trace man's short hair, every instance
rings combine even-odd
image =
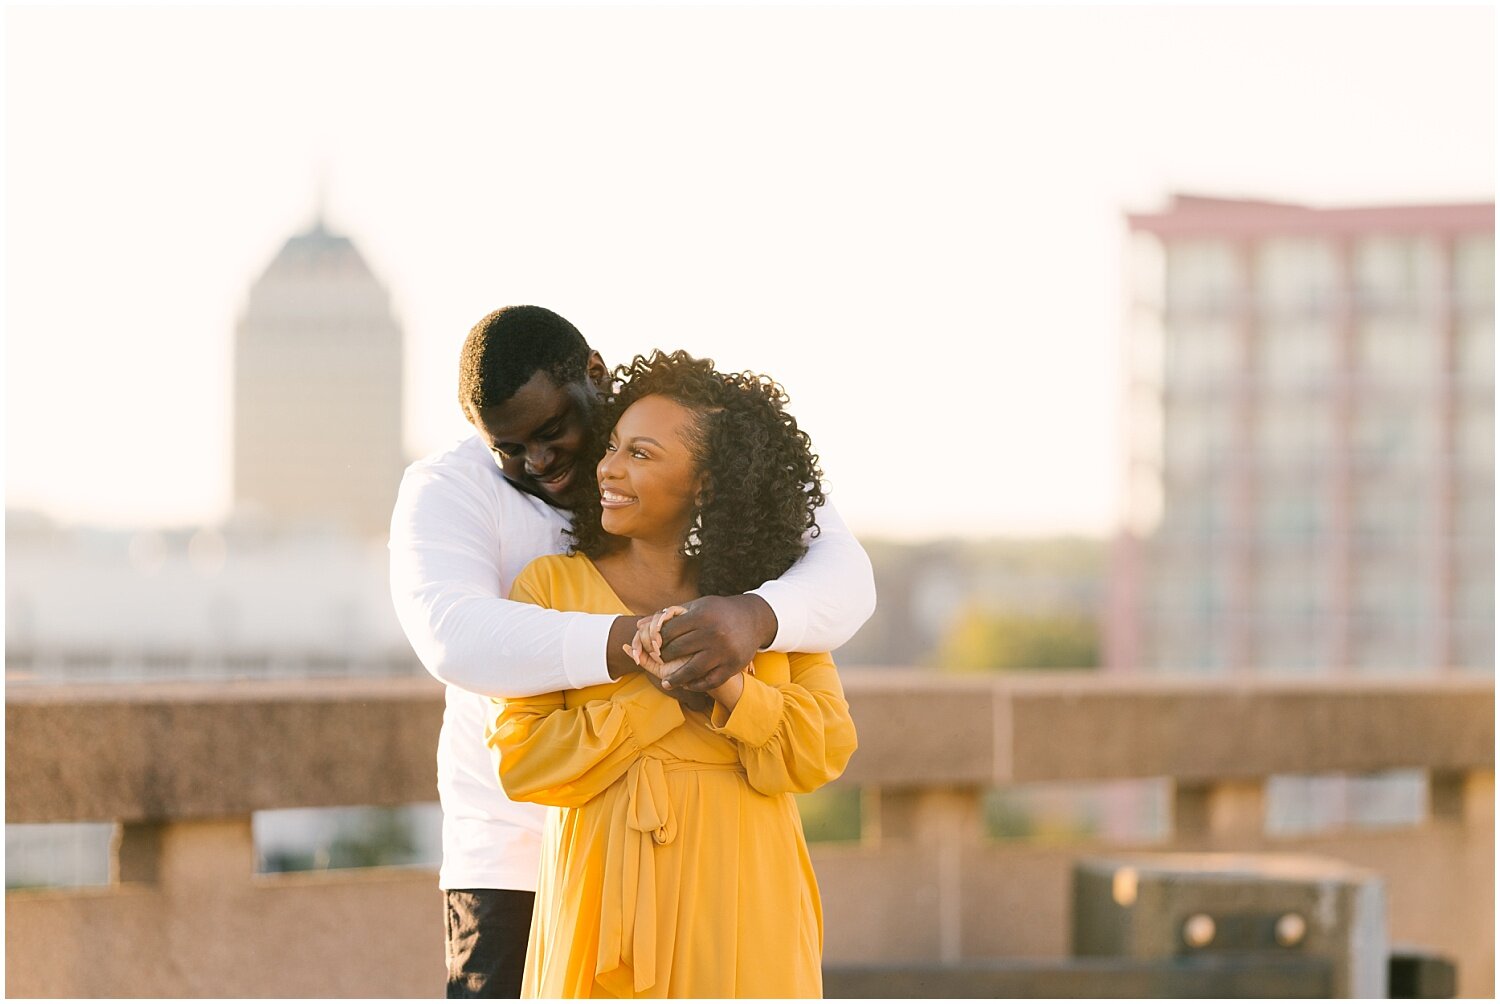
[[[472,422],[481,411],[505,403],[538,372],[546,372],[560,386],[586,379],[590,348],[579,331],[570,322],[554,312],[536,305],[506,306],[487,315],[471,329],[463,345],[460,362],[459,399],[466,417]]]

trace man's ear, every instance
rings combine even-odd
[[[587,364],[587,373],[589,381],[597,390],[606,395],[610,394],[612,390],[612,382],[609,370],[601,356],[597,350],[591,350]]]

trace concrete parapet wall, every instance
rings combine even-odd
[[[908,787],[1159,777],[1221,781],[1282,773],[1357,772],[1406,767],[1462,771],[1494,765],[1493,684],[1487,680],[1212,681],[1199,679],[1121,678],[1079,673],[948,676],[920,672],[854,671],[844,681],[860,735],[860,748],[840,783]],[[435,745],[442,714],[442,688],[428,678],[387,680],[251,681],[163,684],[9,685],[6,706],[6,819],[11,822],[162,819],[224,816],[271,808],[399,804],[433,799]]]
[[[1432,947],[1459,960],[1460,994],[1487,996],[1493,989],[1493,689],[1488,680],[1335,682],[1126,680],[1082,674],[956,678],[917,673],[852,673],[845,678],[862,745],[842,783],[861,784],[867,794],[865,840],[813,848],[825,909],[828,964],[963,963],[988,959],[1058,959],[1068,953],[1070,869],[1080,856],[1124,850],[1301,851],[1333,857],[1380,873],[1388,887],[1391,940]],[[431,801],[442,689],[425,679],[63,687],[12,684],[6,696],[8,822],[114,820],[124,822],[111,889],[14,892],[7,896],[7,989],[17,996],[436,996],[443,980],[441,900],[431,871],[382,869],[307,875],[254,875],[248,814],[263,808]],[[1166,776],[1176,783],[1173,836],[1155,847],[995,843],[983,835],[979,800],[985,786],[1006,783]],[[1431,819],[1420,827],[1274,839],[1263,834],[1263,784],[1268,774],[1425,768],[1432,779]]]
[[[442,688],[429,678],[396,680],[242,681],[100,685],[9,685],[6,704],[7,822],[130,821],[226,817],[265,809],[346,805],[390,805],[435,800],[435,743],[442,720]]]
[[[62,890],[19,892],[7,894],[6,969],[8,996],[35,997],[441,997],[445,980],[442,899],[430,870],[387,869],[256,876],[249,817],[170,824],[151,836],[150,862],[135,861],[145,874],[105,890]]]

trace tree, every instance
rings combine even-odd
[[[940,667],[959,670],[1004,669],[1068,669],[1097,668],[1099,664],[1099,628],[1092,620],[1070,614],[1026,614],[986,611],[971,603],[955,617],[938,650],[936,661]]]

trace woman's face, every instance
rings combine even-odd
[[[679,404],[659,395],[647,395],[629,406],[611,431],[604,456],[597,467],[604,530],[610,534],[677,546],[686,538],[703,480],[695,465],[688,437],[696,414]]]

